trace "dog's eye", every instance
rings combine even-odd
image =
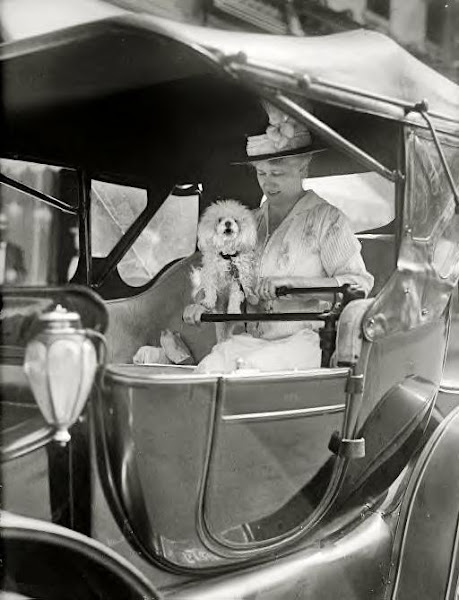
[[[220,223],[224,220],[223,217],[221,217],[218,219],[218,223]]]

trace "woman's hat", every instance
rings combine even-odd
[[[248,136],[246,148],[247,159],[240,163],[250,163],[263,160],[267,160],[286,157],[303,154],[309,154],[319,152],[326,149],[314,142],[310,132],[306,127],[289,116],[276,107],[268,103],[264,103],[269,119],[269,124],[264,134],[252,136]]]

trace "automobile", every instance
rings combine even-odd
[[[459,87],[423,64],[381,33],[357,31],[307,38],[231,32],[179,23],[94,0],[35,3],[17,0],[2,6],[3,43],[0,52],[3,87],[0,187],[9,238],[23,253],[24,275],[8,278],[4,252],[1,362],[2,594],[5,598],[335,599],[450,599],[458,595],[459,487],[459,326],[457,292],[459,273]],[[190,300],[190,268],[200,262],[195,239],[199,214],[217,197],[231,197],[255,209],[261,201],[253,172],[241,162],[247,137],[266,129],[266,100],[307,126],[328,149],[314,157],[308,185],[346,213],[362,245],[362,256],[376,283],[368,299],[352,288],[333,288],[334,299],[328,311],[296,317],[321,321],[322,366],[318,369],[261,373],[239,369],[229,374],[196,374],[193,364],[135,364],[132,359],[141,346],[157,347],[165,331],[180,337],[196,364],[215,345],[215,321],[229,319],[225,314],[206,314],[200,327],[184,324],[181,313]]]

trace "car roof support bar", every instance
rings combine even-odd
[[[428,105],[426,99],[413,106],[412,111],[418,112],[426,122],[432,135],[433,140],[435,144],[447,178],[452,191],[453,197],[455,204],[455,213],[459,215],[459,193],[456,188],[454,180],[439,139],[437,133],[428,113]]]
[[[146,207],[128,229],[124,235],[114,247],[109,254],[104,262],[104,269],[95,279],[93,287],[99,288],[129,250],[140,235],[159,207],[165,199],[164,190],[159,191],[148,188],[148,201]]]
[[[316,117],[288,97],[281,93],[277,93],[273,95],[269,94],[263,94],[267,99],[284,111],[304,124],[325,141],[337,149],[345,152],[361,164],[375,172],[391,182],[395,182],[403,177],[399,172],[390,170],[374,158],[339,134]]]
[[[45,194],[11,178],[5,175],[0,173],[0,183],[26,194],[27,194],[41,201],[54,208],[56,208],[66,213],[75,215],[78,213],[78,209],[52,196]]]
[[[78,169],[77,172],[79,207],[78,205],[79,227],[79,234],[80,256],[78,270],[80,269],[80,264],[82,264],[85,285],[91,286],[92,280],[92,260],[91,237],[91,179],[85,171]]]

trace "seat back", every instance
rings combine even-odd
[[[190,269],[199,263],[201,254],[197,253],[189,257],[179,261],[164,272],[149,289],[134,297],[107,301],[106,305],[109,316],[109,326],[107,331],[108,355],[109,361],[115,363],[131,363],[134,355],[139,348],[144,345],[159,346],[161,330],[170,329],[179,333],[191,352],[197,363],[208,353],[216,341],[214,324],[203,324],[199,327],[187,325],[182,320],[183,309],[191,302],[191,290]]]
[[[361,254],[368,272],[372,274],[374,278],[374,284],[371,292],[371,296],[376,296],[384,286],[395,269],[396,265],[396,251],[394,235],[386,234],[363,234],[358,236],[361,244]]]

